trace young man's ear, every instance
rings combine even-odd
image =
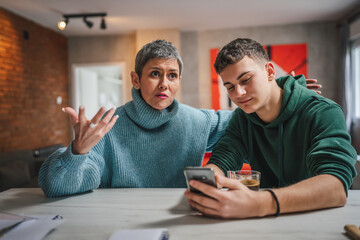
[[[268,76],[268,80],[271,81],[275,80],[275,68],[273,64],[274,63],[268,62],[265,67],[266,67],[267,74]]]
[[[131,81],[134,88],[138,90],[140,89],[140,82],[138,74],[136,72],[132,71],[131,74]]]

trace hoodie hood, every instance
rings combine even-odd
[[[278,85],[283,88],[283,98],[281,107],[280,112],[277,118],[273,122],[269,123],[265,123],[260,119],[256,113],[249,114],[245,114],[249,121],[255,124],[269,128],[276,127],[284,122],[296,111],[303,89],[306,89],[306,81],[304,75],[299,75],[294,77],[288,76],[277,79]]]

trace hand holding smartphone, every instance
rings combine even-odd
[[[187,185],[191,192],[192,192],[196,193],[205,195],[204,194],[198,190],[189,185],[189,181],[192,180],[196,180],[207,184],[213,186],[217,188],[214,171],[212,168],[194,167],[186,167],[184,170],[184,174],[186,179]]]

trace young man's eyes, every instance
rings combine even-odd
[[[234,86],[230,86],[226,87],[228,91],[230,91],[234,89]]]
[[[241,81],[242,84],[246,84],[251,78],[251,77],[248,78]]]
[[[251,79],[251,77],[248,78],[243,80],[240,80],[239,84],[242,85],[246,85]],[[226,87],[227,90],[230,91],[234,90],[235,88],[235,86],[233,85],[227,84]]]

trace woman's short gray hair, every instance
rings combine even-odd
[[[135,61],[135,70],[140,80],[142,75],[142,71],[144,67],[149,60],[157,58],[170,59],[176,59],[178,63],[179,67],[179,75],[181,76],[182,71],[183,67],[183,63],[181,58],[176,48],[172,43],[165,40],[156,40],[143,46],[141,50],[137,53]]]

